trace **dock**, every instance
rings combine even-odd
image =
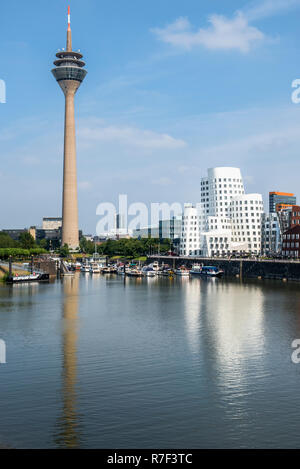
[[[197,256],[193,257],[177,256],[172,256],[152,255],[147,257],[147,263],[151,263],[157,261],[161,264],[167,264],[174,269],[184,265],[191,267],[195,263],[214,266],[224,271],[224,275],[227,277],[238,277],[242,279],[273,279],[285,281],[300,281],[300,260],[280,260],[236,258],[209,258]]]

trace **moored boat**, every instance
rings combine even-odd
[[[178,276],[189,276],[190,272],[190,271],[186,266],[183,266],[179,267],[179,268],[175,270],[175,274]]]
[[[92,274],[96,274],[100,273],[100,268],[98,263],[96,262],[92,262],[90,266],[90,271]]]
[[[15,274],[17,275],[8,278],[7,281],[8,284],[31,283],[29,282],[49,282],[49,274],[41,273],[35,273],[28,275],[24,276]]]
[[[107,274],[116,273],[117,271],[117,270],[110,266],[105,266],[107,267],[103,267],[101,270],[102,275],[103,274]]]
[[[146,266],[142,268],[142,275],[148,277],[154,277],[158,274],[157,273],[151,266]]]
[[[90,271],[90,265],[87,263],[86,263],[82,265],[80,271],[81,269],[81,272],[85,273],[89,273]]]
[[[120,275],[125,275],[125,271],[126,267],[124,264],[119,264],[117,267],[117,274]]]
[[[211,277],[216,278],[221,277],[224,273],[224,271],[220,270],[218,267],[214,266],[205,266],[198,264],[194,264],[190,272],[190,275],[199,276]]]
[[[130,270],[126,271],[126,276],[133,277],[142,277],[143,275],[141,270],[137,269],[128,269]]]

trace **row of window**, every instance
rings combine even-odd
[[[284,236],[283,234],[283,238],[284,240],[288,240],[292,239],[290,240],[300,239],[300,234],[285,234]]]
[[[294,243],[292,242],[293,243],[286,242],[288,243],[284,242],[283,243],[283,248],[299,248],[299,242]]]

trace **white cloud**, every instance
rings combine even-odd
[[[168,177],[161,177],[157,179],[154,179],[152,182],[152,184],[162,186],[167,186],[173,184],[173,181]]]
[[[80,138],[85,140],[89,144],[94,141],[101,142],[110,142],[152,150],[161,149],[170,149],[172,150],[184,147],[186,144],[183,140],[175,138],[167,134],[146,130],[142,130],[134,127],[124,126],[102,126],[97,122],[84,125],[80,128]]]
[[[266,0],[262,1],[257,1],[252,3],[249,8],[245,10],[245,15],[249,20],[253,20],[260,19],[280,13],[285,10],[289,10],[293,8],[296,8],[300,6],[300,0]]]
[[[40,159],[36,157],[33,156],[23,157],[23,163],[26,165],[31,166],[35,166],[40,164]]]
[[[287,151],[288,145],[291,145],[300,143],[299,130],[298,126],[293,127],[289,126],[278,130],[258,133],[224,143],[219,145],[208,147],[202,151],[207,157],[211,157],[219,155],[227,155],[232,158],[238,155],[247,158],[251,153],[251,155],[255,154],[263,156],[267,153],[272,153],[274,156],[277,151]]]
[[[92,188],[92,186],[91,182],[87,181],[80,181],[78,184],[79,189],[83,191],[86,191]]]
[[[248,52],[252,47],[266,39],[266,37],[260,30],[253,26],[249,25],[248,20],[242,12],[237,12],[232,19],[227,18],[221,15],[213,15],[209,17],[209,21],[210,25],[206,28],[201,28],[194,32],[192,26],[187,18],[179,18],[173,23],[161,29],[159,27],[151,30],[161,41],[186,50],[189,50],[195,47],[203,47],[213,50],[237,50],[244,53]]]

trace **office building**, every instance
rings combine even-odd
[[[227,167],[209,169],[207,177],[201,179],[201,202],[196,205],[186,204],[184,209],[180,247],[180,254],[184,256],[195,256],[199,255],[207,257],[232,254],[233,253],[250,253],[259,255],[261,247],[261,218],[263,210],[263,203],[261,194],[250,194],[246,195],[240,169]]]
[[[275,213],[270,213],[268,214],[264,213],[262,217],[261,238],[261,254],[264,256],[272,256],[277,255],[281,252],[282,246],[282,228],[280,216],[280,212]]]
[[[269,211],[270,213],[274,213],[281,210],[289,207],[293,205],[296,205],[296,198],[294,194],[293,193],[277,192],[270,192],[269,195]]]
[[[300,225],[296,225],[288,230],[283,234],[282,253],[283,257],[291,258],[295,258],[299,259],[300,257]]]
[[[45,230],[57,230],[61,228],[62,226],[62,218],[60,217],[44,217],[42,221],[42,229]]]

